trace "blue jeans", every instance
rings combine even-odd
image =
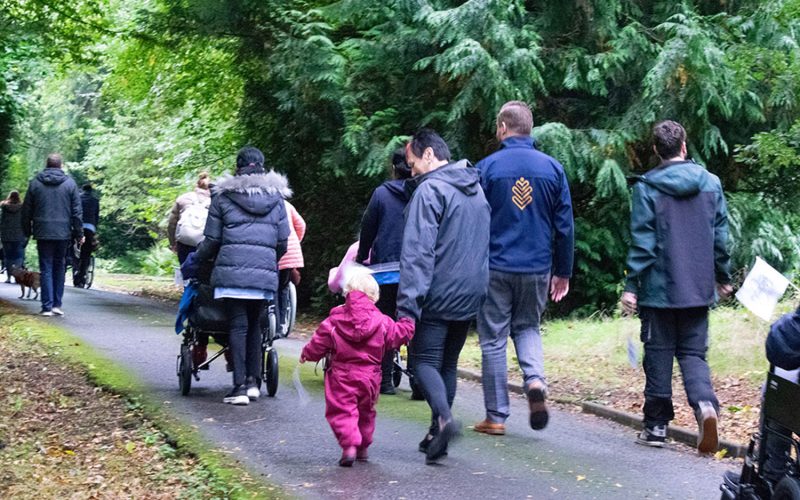
[[[675,417],[672,402],[672,381],[673,359],[677,358],[680,368],[688,401],[691,407],[697,411],[699,401],[710,401],[719,412],[719,403],[711,385],[710,372],[706,359],[708,344],[708,308],[664,309],[640,307],[640,315],[642,326],[641,339],[644,343],[644,354],[643,367],[646,376],[644,414],[644,422],[647,427],[667,424]]]
[[[414,340],[410,346],[410,350],[416,382],[421,389],[432,411],[432,430],[436,429],[438,417],[442,417],[446,421],[452,418],[451,408],[456,392],[458,358],[465,342],[470,321],[453,321],[424,318],[417,322]]]
[[[515,349],[526,387],[537,379],[545,383],[542,341],[540,333],[540,319],[546,305],[550,274],[514,274],[490,270],[490,279],[487,297],[482,306],[478,318],[478,330],[482,354],[482,381],[487,418],[492,421],[502,423],[510,416],[510,405],[507,386],[507,342],[510,335],[515,345]]]
[[[62,305],[62,301],[64,290],[66,264],[65,260],[67,250],[70,246],[70,240],[38,240],[37,245],[41,278],[41,302],[43,311],[50,311],[53,307],[60,308]]]
[[[24,264],[24,254],[27,241],[3,241],[2,243],[4,263],[7,270],[7,274],[10,279],[11,275],[11,271],[10,270],[11,266],[15,266],[22,267]]]

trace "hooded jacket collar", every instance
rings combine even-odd
[[[293,191],[289,188],[288,181],[285,175],[272,171],[262,174],[236,175],[224,174],[211,188],[213,194],[232,193],[239,193],[252,195],[260,193],[273,194],[277,194],[284,198],[290,198]]]
[[[700,165],[688,160],[677,160],[665,162],[639,178],[639,180],[668,195],[680,198],[693,196],[700,192],[707,173],[706,169]]]
[[[333,324],[340,336],[351,342],[356,343],[362,342],[370,338],[376,331],[381,318],[376,306],[365,294],[359,291],[352,291],[347,294],[345,303],[340,310],[342,312],[331,318]]]
[[[405,180],[399,179],[394,180],[386,181],[383,185],[389,193],[404,201],[407,201],[408,197],[405,187]]]
[[[413,177],[405,181],[406,191],[411,193],[425,181],[431,179],[435,179],[449,184],[458,189],[467,195],[475,195],[480,188],[479,181],[480,183],[479,175],[476,169],[470,164],[468,160],[464,159],[459,161],[450,163],[420,176]]]
[[[59,185],[66,181],[67,176],[62,169],[58,168],[46,168],[37,175],[37,179],[44,184],[49,185]]]
[[[284,175],[271,171],[264,174],[234,175],[224,175],[212,188],[212,195],[222,195],[229,199],[243,210],[254,215],[264,215],[270,212],[276,205],[293,194]]]

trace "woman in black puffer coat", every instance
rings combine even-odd
[[[261,365],[261,349],[260,316],[264,309],[264,301],[272,299],[278,287],[277,261],[286,252],[289,227],[283,199],[291,195],[285,176],[264,170],[264,157],[260,150],[246,146],[238,152],[236,175],[223,177],[212,187],[212,199],[204,232],[205,238],[198,247],[196,258],[199,263],[213,261],[211,280],[215,299],[224,299],[229,321],[230,345],[233,361],[233,390],[223,398],[225,403],[245,405],[260,395],[258,379]]]

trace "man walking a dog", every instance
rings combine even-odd
[[[62,169],[62,157],[57,154],[51,154],[47,157],[46,168],[30,181],[23,205],[22,223],[25,236],[36,238],[41,278],[41,316],[63,315],[62,306],[65,279],[66,253],[72,241],[83,241],[82,212],[81,201],[77,185]]]
[[[633,189],[631,213],[631,246],[628,253],[626,286],[621,300],[624,313],[638,313],[641,320],[641,339],[644,343],[643,366],[646,378],[644,393],[644,427],[637,440],[640,445],[664,447],[669,422],[674,418],[672,399],[673,358],[678,360],[688,400],[695,413],[699,428],[697,448],[700,453],[713,453],[718,445],[717,423],[719,412],[719,403],[712,387],[706,356],[708,345],[708,311],[719,295],[723,298],[731,294],[730,259],[728,248],[728,225],[725,199],[719,179],[703,167],[687,159],[686,132],[678,122],[662,120],[653,127],[653,148],[660,161],[659,165],[639,178]]]

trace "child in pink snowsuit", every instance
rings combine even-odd
[[[369,456],[367,450],[372,442],[376,415],[375,406],[378,398],[381,379],[381,361],[386,350],[397,349],[410,340],[414,332],[414,322],[406,317],[396,322],[379,311],[375,305],[378,298],[379,288],[373,277],[362,270],[347,278],[345,285],[346,303],[331,310],[328,318],[323,321],[302,351],[300,362],[321,360],[326,354],[331,353],[330,364],[325,376],[326,417],[343,451],[338,465],[350,467],[356,459],[365,461]]]

